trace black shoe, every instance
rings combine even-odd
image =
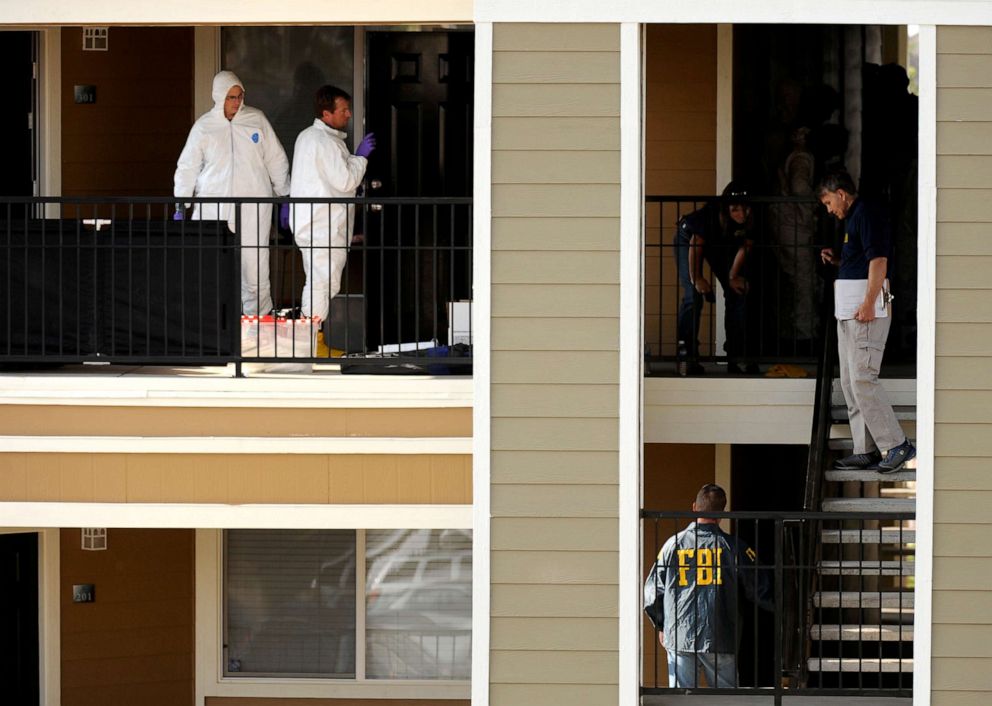
[[[838,459],[834,463],[834,468],[840,470],[865,470],[875,467],[882,459],[881,455],[877,450],[869,453],[854,454]]]
[[[907,438],[903,443],[889,450],[884,459],[878,462],[877,469],[880,473],[892,473],[897,471],[907,462],[916,457],[916,450],[912,443]]]
[[[749,363],[745,365],[739,363],[731,362],[728,365],[728,374],[737,375],[757,375],[760,371],[758,365],[755,363]]]

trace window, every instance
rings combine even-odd
[[[461,680],[471,677],[471,532],[467,530],[232,530],[225,532],[225,677],[311,677],[368,680],[403,679]],[[355,620],[359,610],[364,611],[365,621]],[[365,590],[359,595],[357,586],[364,584]]]
[[[225,672],[226,676],[319,676],[346,678],[355,676],[356,579],[355,566],[356,532],[347,530],[235,530],[227,532],[226,571],[226,638],[227,652]]]
[[[469,679],[471,666],[471,535],[470,531],[394,530],[369,530],[366,534],[366,666],[368,678]]]
[[[221,29],[222,67],[236,73],[245,84],[246,104],[264,111],[290,159],[298,132],[314,123],[313,100],[316,89],[324,84],[333,84],[354,95],[354,28],[345,26],[285,27],[258,26],[228,26]]]

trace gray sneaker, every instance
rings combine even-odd
[[[836,460],[834,464],[834,469],[845,470],[863,470],[874,466],[882,460],[881,454],[877,450],[867,453],[855,454]]]
[[[916,457],[916,450],[914,446],[907,438],[902,444],[889,450],[884,459],[879,462],[876,469],[881,473],[892,473],[898,470],[907,462]]]

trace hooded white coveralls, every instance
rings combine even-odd
[[[174,178],[174,195],[180,198],[192,196],[209,197],[259,197],[284,196],[289,193],[289,166],[285,152],[270,124],[261,110],[242,105],[231,121],[224,116],[225,96],[234,85],[245,87],[233,72],[221,71],[213,80],[212,96],[216,106],[194,123],[178,162]],[[244,204],[241,208],[241,296],[243,313],[247,315],[266,315],[273,307],[270,290],[268,245],[272,220],[272,206],[268,204]],[[226,220],[233,233],[235,228],[235,212],[231,204],[195,204],[191,218],[195,220]]]
[[[306,281],[302,296],[301,308],[303,316],[319,316],[323,321],[327,318],[330,299],[340,291],[341,278],[354,225],[354,205],[336,204],[293,204],[290,223],[298,246],[302,252]],[[344,141],[347,133],[331,128],[318,118],[298,135],[294,148],[291,190],[292,198],[353,197],[364,176],[368,159],[350,153]]]

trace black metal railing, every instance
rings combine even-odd
[[[0,198],[0,365],[103,363],[206,365],[247,364],[278,370],[280,365],[339,364],[342,372],[463,373],[471,372],[472,206],[471,198],[229,199],[190,198],[182,205],[169,198],[65,198]]]
[[[911,696],[912,688],[913,528],[913,513],[815,512],[745,512],[703,513],[643,510],[645,544],[663,567],[668,580],[658,582],[671,601],[668,615],[657,630],[645,619],[645,647],[641,695],[714,694],[773,697],[777,705],[787,696]],[[706,668],[683,663],[681,677],[665,647],[700,649],[711,663],[724,659],[724,674],[709,682]],[[697,518],[719,519],[731,538],[715,546],[711,529],[700,529]],[[812,557],[802,539],[811,526],[818,532],[824,549]],[[812,574],[818,577],[814,593],[808,594]],[[653,592],[650,578],[645,587],[645,602]],[[665,646],[659,644],[659,629],[665,632]],[[704,557],[691,550],[709,547]]]
[[[645,197],[645,339],[649,373],[673,371],[672,362],[685,357],[695,364],[729,361],[740,366],[759,363],[785,363],[814,364],[820,345],[822,283],[817,275],[820,248],[833,243],[836,224],[812,197],[748,197],[750,216],[745,225],[733,225],[725,213],[723,225],[713,222],[729,204],[714,196],[674,196],[652,195]],[[703,259],[703,275],[713,286],[714,294],[693,293],[688,262],[690,247],[679,226],[684,218],[705,208],[713,232],[724,226],[745,232],[753,243],[743,261],[744,282],[728,283],[728,275],[739,248],[739,239],[711,237],[694,253]]]

